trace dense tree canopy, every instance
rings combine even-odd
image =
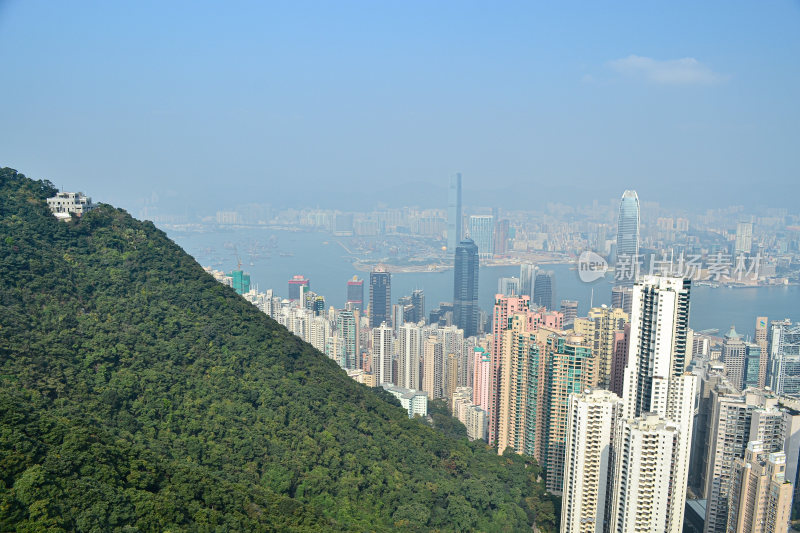
[[[50,215],[44,199],[56,192],[49,182],[30,180],[9,168],[0,170],[0,531],[83,531],[458,530],[506,531],[529,530],[534,521],[546,532],[556,527],[552,502],[544,495],[535,462],[512,454],[498,457],[492,448],[465,440],[462,426],[434,411],[436,430],[408,417],[391,399],[349,379],[338,366],[206,274],[203,269],[151,223],[136,221],[123,211],[106,205],[65,223]]]

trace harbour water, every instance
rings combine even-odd
[[[167,230],[168,235],[202,265],[229,271],[237,266],[237,254],[242,263],[242,269],[250,273],[251,283],[262,291],[272,288],[278,296],[287,296],[287,282],[293,275],[301,274],[310,279],[312,291],[325,296],[328,306],[343,307],[345,300],[346,282],[355,275],[365,280],[365,299],[369,298],[368,273],[355,271],[352,258],[339,243],[348,244],[348,239],[335,237],[327,233],[278,230],[254,227],[228,230],[189,231]],[[715,328],[725,332],[733,324],[741,334],[753,335],[756,316],[767,316],[771,319],[789,318],[800,321],[800,287],[716,288],[695,285],[692,289],[690,324],[696,331]],[[591,283],[583,283],[569,264],[541,265],[542,269],[554,271],[556,282],[554,301],[557,308],[561,299],[578,300],[580,315],[585,315],[592,302],[597,305],[610,303],[611,279],[601,279]],[[392,302],[416,289],[424,289],[426,313],[442,302],[452,301],[453,285],[453,271],[397,273],[392,275]],[[480,307],[490,313],[500,277],[519,276],[519,267],[515,266],[481,267],[479,285]]]

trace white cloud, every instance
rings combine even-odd
[[[663,61],[641,56],[631,55],[625,58],[615,60],[608,63],[611,68],[619,73],[630,77],[643,79],[649,82],[668,85],[708,85],[725,81],[729,77],[712,71],[709,67],[692,58],[685,58]]]

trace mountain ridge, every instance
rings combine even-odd
[[[464,530],[509,531],[530,529],[534,519],[545,532],[555,526],[555,511],[537,479],[540,470],[530,459],[510,454],[499,458],[489,446],[450,438],[406,416],[394,401],[351,380],[338,366],[215,280],[150,222],[135,221],[124,211],[105,204],[65,224],[51,216],[43,199],[56,193],[49,181],[33,181],[8,168],[0,170],[0,304],[0,530],[183,531],[270,530]]]

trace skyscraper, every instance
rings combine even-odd
[[[343,345],[340,366],[346,369],[356,369],[358,350],[358,339],[356,318],[354,312],[349,310],[345,310],[338,313],[337,322],[337,328],[342,337]]]
[[[553,271],[541,271],[535,275],[533,301],[537,306],[544,307],[549,310],[553,310],[553,306],[555,290],[555,277]]]
[[[621,419],[622,401],[615,393],[605,390],[595,389],[571,396],[569,401],[568,426],[565,458],[561,526],[561,533],[602,533],[610,520],[606,503],[613,490],[612,451],[615,430]]]
[[[597,374],[595,367],[597,363],[591,348],[582,336],[551,333],[546,340],[544,357],[545,361],[542,398],[543,424],[545,434],[542,461],[546,474],[545,478],[547,490],[559,495],[563,487],[564,464],[566,449],[568,415],[570,395],[580,393],[588,388],[596,386],[594,378]]]
[[[754,342],[760,347],[760,352],[758,387],[764,387],[766,383],[766,379],[768,368],[769,355],[768,346],[768,317],[757,317],[756,322]]]
[[[614,445],[614,475],[615,487],[611,510],[610,530],[621,533],[645,531],[681,533],[685,495],[676,493],[681,489],[672,486],[675,481],[670,473],[680,452],[678,448],[681,440],[680,430],[676,424],[656,414],[647,414],[641,417],[622,420],[617,430]],[[685,494],[685,481],[682,488]],[[678,503],[672,500],[677,497]]]
[[[417,323],[425,320],[425,302],[424,291],[421,289],[412,290],[411,298],[412,312],[410,318],[403,318],[408,322],[412,322]]]
[[[719,391],[712,391],[713,409],[710,419],[711,427],[709,431],[705,481],[706,485],[705,494],[707,500],[704,533],[725,533],[728,523],[728,506],[732,483],[731,468],[735,460],[743,457],[748,442],[756,440],[762,443],[766,452],[780,451],[784,445],[783,426],[783,413],[777,408],[778,398],[764,391],[748,391],[740,394],[731,384],[727,388],[719,387]]]
[[[435,399],[442,398],[444,394],[444,383],[443,379],[444,371],[443,345],[434,337],[430,337],[425,340],[424,347],[424,365],[422,390],[427,393],[429,399]]]
[[[632,286],[638,274],[639,236],[640,207],[637,192],[632,190],[626,190],[622,196],[619,208],[616,253],[617,285]]]
[[[457,246],[455,256],[453,310],[453,321],[456,326],[464,331],[464,337],[476,336],[478,329],[478,291],[479,267],[478,248],[472,239],[466,238]]]
[[[355,276],[347,282],[347,294],[346,307],[350,309],[363,309],[364,291],[363,280],[359,280],[357,276]]]
[[[564,323],[567,324],[573,323],[577,317],[578,309],[578,301],[574,300],[561,300],[560,311],[564,316]]]
[[[639,449],[629,460],[639,461],[637,454],[651,453],[664,445],[654,442],[666,438],[670,440],[669,448],[657,451],[667,457],[667,463],[658,462],[656,475],[670,480],[666,492],[657,491],[660,509],[664,503],[664,515],[653,515],[641,524],[647,524],[643,530],[681,532],[683,521],[693,420],[694,399],[697,377],[686,372],[689,312],[690,280],[673,277],[646,276],[633,287],[630,342],[624,385],[625,418],[628,423],[624,439],[643,439],[642,443],[654,439],[651,450]],[[629,505],[614,509],[619,515],[617,523],[627,523],[631,518]],[[616,483],[627,483],[624,477],[615,479]],[[628,492],[623,497],[631,497],[633,493]],[[637,501],[636,506],[648,505]]]
[[[729,502],[727,531],[731,533],[786,533],[790,517],[792,498],[792,485],[786,478],[786,455],[782,452],[769,453],[760,441],[751,441],[747,446],[744,457],[735,461],[733,467],[733,480]]]
[[[408,389],[420,390],[421,386],[420,373],[420,365],[423,347],[422,329],[414,323],[408,323],[401,326],[398,331],[399,354],[398,367],[398,385]]]
[[[752,247],[752,237],[753,225],[749,222],[739,222],[737,226],[734,250],[735,255],[746,254],[750,254]]]
[[[462,198],[461,174],[457,173],[449,177],[448,196],[447,242],[447,251],[451,254],[455,252],[456,248],[462,239]]]
[[[507,253],[507,245],[509,233],[509,220],[504,219],[502,220],[498,220],[495,226],[493,241],[494,243],[494,247],[493,252],[495,256],[504,257]]]
[[[520,265],[519,288],[519,295],[527,295],[532,301],[533,297],[533,292],[536,272],[537,268],[534,264],[528,263],[523,263]]]
[[[370,274],[370,327],[374,328],[379,326],[384,322],[391,326],[392,322],[391,317],[391,274],[381,267],[377,267]]]
[[[789,320],[771,321],[769,345],[770,357],[770,383],[772,390],[779,394],[800,394],[800,323],[794,324]]]
[[[623,330],[628,321],[628,315],[621,309],[614,309],[603,306],[590,309],[587,317],[576,318],[574,322],[575,333],[584,336],[591,347],[597,362],[596,368],[597,372],[597,386],[606,389],[611,389],[613,378],[613,364],[615,352],[615,333]]]
[[[502,332],[503,340],[501,348],[498,427],[497,435],[498,453],[502,454],[506,447],[511,447],[516,452],[534,456],[539,453],[541,434],[539,420],[541,413],[539,406],[541,401],[539,388],[540,352],[535,333],[531,328],[526,312],[511,315],[508,319],[509,328]]]
[[[387,383],[389,384],[393,383],[392,365],[393,343],[393,332],[392,328],[383,323],[372,329],[373,336],[372,343],[373,362],[372,366],[376,387]]]
[[[303,275],[294,275],[288,282],[288,300],[301,300],[301,287],[305,287],[306,290],[310,289],[310,280],[306,279]]]
[[[474,241],[477,246],[480,258],[491,258],[494,253],[494,217],[490,215],[472,215],[469,219],[469,226],[470,236]]]
[[[733,325],[730,330],[724,337],[722,347],[722,360],[725,366],[727,376],[735,388],[741,390],[743,387],[745,371],[746,347],[740,336],[736,331]]]

